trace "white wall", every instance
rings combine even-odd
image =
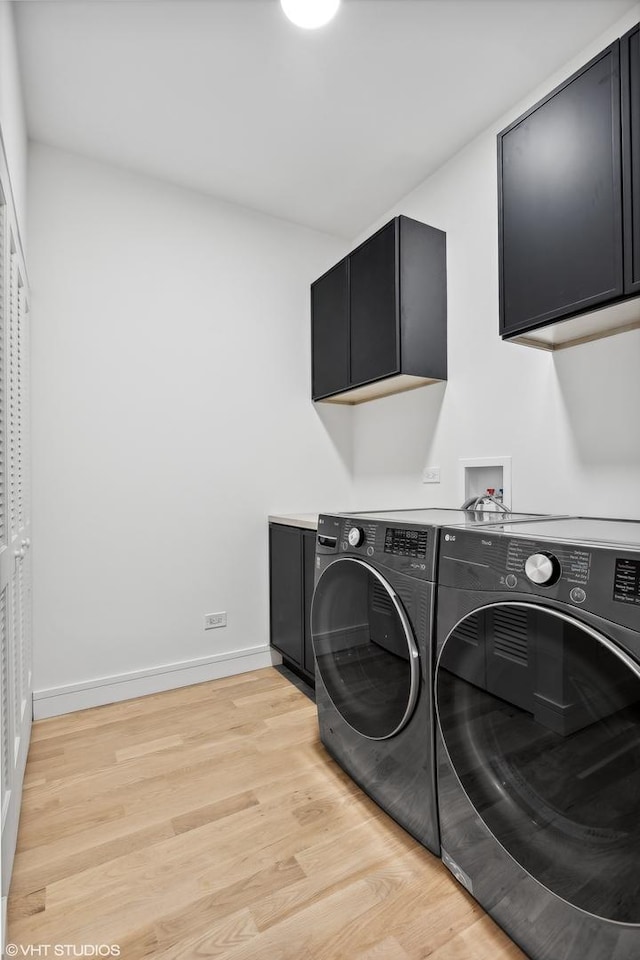
[[[35,144],[30,148],[30,264],[32,287],[33,479],[35,696],[60,693],[58,687],[268,645],[267,514],[342,507],[351,497],[351,411],[314,407],[310,401],[309,283],[339,257],[343,244],[335,239],[161,183]],[[154,688],[122,685],[118,690],[81,692],[36,706],[36,715]],[[227,610],[228,628],[203,632],[204,614]],[[203,671],[170,677],[166,685],[204,678]]]
[[[26,181],[27,139],[18,63],[12,8],[8,0],[0,0],[0,128],[5,149],[15,202],[17,219],[21,229],[23,245],[25,243]]]
[[[496,133],[615,38],[640,20],[640,5],[583,53],[467,147],[377,222],[401,212],[447,231],[449,382],[356,407],[354,427],[355,489],[362,507],[430,505],[456,505],[461,501],[458,458],[511,455],[513,459],[513,505],[518,509],[640,517],[640,330],[554,353],[501,342],[498,336],[498,283]],[[424,466],[441,466],[441,485],[422,485],[421,476]]]

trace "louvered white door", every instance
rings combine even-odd
[[[9,640],[8,603],[10,567],[8,560],[7,497],[6,388],[6,303],[7,273],[6,267],[7,229],[6,205],[0,188],[0,632],[1,654],[0,662],[1,712],[1,809],[3,842],[2,847],[4,852],[4,832],[11,792],[13,711],[11,705],[12,700],[11,658]]]
[[[7,896],[17,833],[24,770],[29,742],[32,713],[31,582],[30,547],[30,517],[28,435],[28,302],[23,261],[11,205],[5,201],[8,195],[6,177],[0,177],[0,553],[1,724],[2,758],[1,814],[2,818],[2,897]]]

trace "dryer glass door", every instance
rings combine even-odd
[[[609,638],[565,615],[534,604],[503,603],[488,607],[462,620],[446,639],[436,666],[436,703],[438,726],[451,765],[472,806],[499,843],[528,873],[562,899],[594,915],[623,923],[640,924],[640,673],[637,664]]]
[[[370,564],[355,558],[340,558],[329,565],[319,578],[313,597],[311,618],[312,636],[318,672],[334,705],[347,723],[359,733],[371,739],[384,739],[395,735],[407,722],[414,708],[419,686],[418,653],[408,618],[400,600],[388,582]]]

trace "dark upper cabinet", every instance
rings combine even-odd
[[[357,384],[380,379],[398,373],[399,367],[398,306],[397,302],[398,288],[396,280],[396,257],[398,222],[394,220],[357,249],[349,258],[350,270],[350,282],[349,299],[350,309],[351,375],[350,382]]]
[[[557,89],[498,135],[500,294],[500,333],[505,337],[532,330],[620,298],[623,294],[623,244],[620,75],[620,42],[616,41]],[[574,338],[580,335],[579,326],[567,334]]]
[[[312,346],[312,399],[352,404],[447,379],[446,317],[447,313],[446,268],[446,236],[443,231],[400,215],[383,227],[311,286]]]
[[[640,294],[640,24],[622,38],[621,45],[623,162],[624,216],[624,255],[625,293],[633,295]]]
[[[312,351],[313,359],[313,396],[323,396],[345,389],[349,382],[349,337],[348,314],[349,293],[348,286],[348,263],[346,257],[312,286],[312,314],[314,318]]]

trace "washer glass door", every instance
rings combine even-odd
[[[386,579],[368,563],[355,558],[339,558],[329,565],[320,576],[313,597],[311,617],[312,637],[318,672],[335,707],[349,725],[364,736],[373,739],[384,739],[395,735],[407,722],[415,705],[419,681],[418,653],[409,621],[399,598]]]
[[[436,665],[436,705],[439,729],[453,770],[474,809],[503,848],[533,877],[562,899],[596,916],[623,923],[640,924],[640,672],[636,663],[608,638],[565,615],[534,604],[503,603],[486,608],[462,620],[446,639]]]

